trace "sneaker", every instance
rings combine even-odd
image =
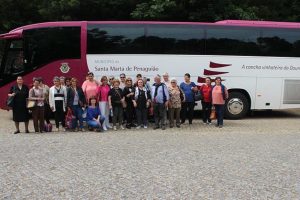
[[[148,128],[147,125],[144,125],[144,129],[147,129]]]
[[[164,126],[163,125],[161,129],[164,130],[167,128]]]
[[[113,130],[116,131],[117,131],[117,127],[115,126],[113,126]]]
[[[103,126],[103,130],[106,131],[108,130],[106,126]]]
[[[203,124],[206,124],[204,125],[208,124],[208,122],[204,122],[203,120]]]
[[[207,125],[211,125],[213,123],[209,122],[208,121]]]
[[[113,127],[109,125],[105,126],[108,128],[106,129],[112,129]]]
[[[177,124],[176,127],[179,128],[180,128],[180,124]]]
[[[223,128],[223,125],[219,125],[219,128]]]
[[[137,126],[136,129],[140,129],[141,127],[142,126]]]
[[[56,127],[55,132],[59,132],[59,128],[57,128]]]
[[[132,126],[130,125],[126,125],[126,126],[127,129],[131,129]]]
[[[121,130],[125,130],[125,129],[122,124],[120,127]]]

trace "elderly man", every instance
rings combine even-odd
[[[170,87],[171,85],[171,83],[169,79],[169,75],[167,72],[163,74],[163,80],[164,78],[163,83],[166,84],[167,87]]]
[[[168,105],[169,98],[169,94],[167,86],[163,83],[161,82],[161,78],[158,74],[154,79],[155,83],[153,84],[152,89],[151,95],[153,104],[154,115],[155,123],[154,129],[156,129],[160,128],[160,124],[163,131],[166,127],[165,120],[166,122],[166,112]]]

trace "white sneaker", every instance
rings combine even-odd
[[[144,129],[147,129],[148,128],[147,125],[144,125]]]
[[[113,127],[109,125],[106,125],[107,130],[108,129],[112,129]]]
[[[59,128],[57,128],[56,127],[55,132],[59,132]]]
[[[136,127],[136,129],[140,129],[142,127],[140,125]]]
[[[120,127],[120,129],[124,130],[125,129],[122,124]]]
[[[113,130],[116,131],[117,131],[117,127],[115,126],[113,126]]]
[[[107,127],[105,126],[103,126],[103,130],[106,131],[107,131]]]

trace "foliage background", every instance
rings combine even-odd
[[[14,28],[28,24],[40,22],[53,21],[76,20],[151,20],[174,21],[195,21],[212,22],[220,20],[229,19],[258,20],[287,21],[300,21],[300,0],[246,0],[242,1],[238,0],[151,0],[147,1],[143,0],[49,0],[0,0],[0,33],[6,32]]]

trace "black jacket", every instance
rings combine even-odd
[[[68,107],[72,107],[73,105],[75,94],[75,92],[73,88],[72,87],[68,87],[67,90],[67,105]],[[78,93],[79,97],[79,104],[80,106],[84,106],[86,103],[86,99],[83,91],[81,87],[77,87],[76,89]]]

